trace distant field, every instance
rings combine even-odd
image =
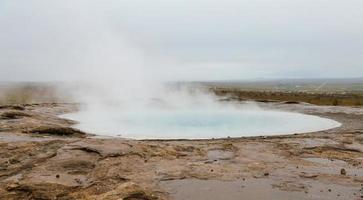
[[[242,100],[273,101],[286,101],[291,103],[298,102],[305,102],[320,105],[363,106],[363,79],[337,79],[317,80],[290,80],[268,81],[246,82],[228,81],[230,82],[208,82],[176,83],[183,85],[187,84],[196,87],[205,87],[209,89],[217,95],[222,96],[228,96],[235,99]],[[69,92],[59,89],[59,85],[64,86],[64,83],[0,83],[0,105],[9,104],[44,103],[69,102],[73,102]]]
[[[305,102],[318,105],[331,105],[354,106],[363,106],[363,79],[332,79],[322,80],[316,79],[314,80],[284,80],[255,82],[216,82],[200,83],[203,85],[211,89],[216,94],[222,96],[230,96],[241,100],[246,99],[251,99],[261,101],[277,101],[300,102]]]
[[[59,95],[56,84],[42,83],[6,83],[0,83],[0,105],[11,104],[16,104],[39,103],[52,103],[61,102],[65,101],[64,96]]]
[[[321,93],[359,93],[363,92],[363,78],[357,78],[353,79],[311,79],[281,80],[259,81],[235,81],[213,82],[204,82],[200,84],[212,87],[230,88],[249,91],[265,91],[298,92]]]
[[[291,91],[291,92],[265,91],[251,91],[241,90],[233,88],[213,88],[212,90],[216,95],[221,96],[228,96],[233,99],[242,100],[255,100],[264,102],[273,101],[285,101],[289,103],[301,102],[312,103],[310,104],[321,105],[346,106],[363,106],[363,93],[343,93],[345,94],[337,93],[312,93]]]

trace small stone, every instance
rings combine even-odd
[[[209,171],[213,172],[215,170],[212,169]]]
[[[269,176],[269,172],[265,172],[264,175],[265,176]]]
[[[57,173],[56,178],[60,178],[60,175],[58,174]]]
[[[343,167],[340,172],[341,175],[346,175],[347,174],[345,169]]]
[[[73,179],[79,184],[82,184],[82,181],[78,178]]]
[[[331,192],[331,189],[328,189],[328,192]]]
[[[19,186],[19,184],[17,183],[12,183],[8,185],[7,184],[6,189],[9,190],[13,189]]]

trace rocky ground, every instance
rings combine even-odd
[[[98,138],[70,128],[75,122],[57,117],[58,115],[74,111],[78,105],[70,104],[34,104],[15,106],[0,106],[0,199],[119,199],[130,200],[175,199],[179,200],[188,199],[222,199],[226,200],[249,199],[363,199],[363,107],[314,106],[309,104],[288,104],[276,102],[273,103],[261,103],[261,107],[269,107],[329,117],[343,123],[342,127],[331,130],[313,133],[285,136],[242,138],[211,140],[140,141],[117,138]]]

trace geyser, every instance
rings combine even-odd
[[[120,18],[109,12],[113,6],[102,6],[98,3],[90,3],[90,1],[80,1],[69,3],[59,2],[59,3],[43,6],[38,15],[48,20],[40,20],[36,17],[29,17],[33,10],[23,13],[23,9],[18,9],[26,18],[27,27],[33,27],[30,33],[22,31],[10,31],[12,37],[15,32],[23,35],[23,39],[18,39],[14,44],[22,43],[23,40],[30,41],[19,53],[28,50],[27,46],[33,47],[27,56],[9,56],[9,58],[22,57],[20,65],[39,66],[39,70],[29,70],[33,73],[42,74],[50,80],[64,80],[76,83],[74,87],[65,88],[66,94],[71,91],[75,102],[80,102],[83,106],[78,113],[66,116],[79,121],[78,128],[94,134],[142,139],[211,138],[300,133],[327,129],[339,126],[339,123],[326,119],[301,114],[262,110],[255,107],[237,105],[230,103],[222,103],[212,95],[190,93],[173,89],[164,89],[164,83],[175,82],[217,80],[227,80],[238,75],[238,80],[249,77],[247,73],[242,76],[240,68],[248,69],[259,64],[247,62],[246,64],[214,56],[185,58],[169,54],[168,48],[164,49],[152,41],[141,42],[142,38],[128,31],[124,23],[129,20]],[[180,50],[193,52],[194,46],[186,46]],[[189,41],[175,41],[175,45]],[[53,8],[60,12],[48,12]],[[23,30],[25,26],[18,26],[19,30]],[[256,76],[262,77],[265,72]],[[151,25],[147,22],[149,30]],[[121,12],[114,10],[116,14]]]
[[[147,104],[147,106],[138,108],[123,105],[123,106],[112,105],[111,107],[99,106],[97,110],[94,105],[91,109],[83,109],[77,113],[67,114],[65,117],[81,122],[76,127],[87,132],[103,136],[113,136],[136,139],[204,139],[234,137],[290,134],[311,132],[329,129],[339,127],[341,124],[333,120],[310,115],[288,112],[262,109],[250,103],[237,104],[233,103],[224,103],[216,101],[212,101],[212,97],[203,96],[199,95],[191,97],[184,94],[175,106],[176,98],[165,98],[172,101],[168,101],[154,100],[152,104]]]

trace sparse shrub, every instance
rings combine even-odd
[[[332,103],[333,106],[335,106],[339,105],[339,103],[337,99],[334,99]]]

